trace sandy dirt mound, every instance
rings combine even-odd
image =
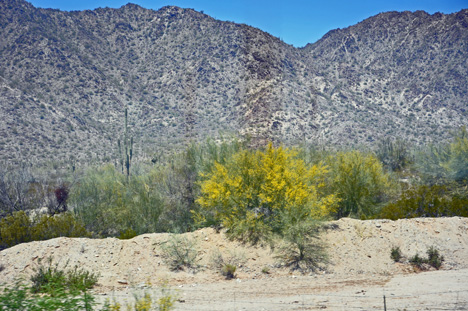
[[[51,257],[60,265],[78,266],[100,274],[99,285],[94,291],[99,294],[125,295],[138,288],[149,288],[149,284],[158,284],[162,279],[168,280],[171,286],[179,289],[181,298],[178,309],[194,309],[189,301],[194,301],[200,310],[213,310],[213,304],[225,301],[231,308],[261,310],[260,306],[250,304],[260,298],[274,303],[264,310],[274,310],[277,302],[278,310],[287,310],[286,306],[299,307],[328,305],[319,297],[306,305],[304,295],[324,293],[351,292],[368,288],[358,295],[364,296],[366,291],[380,291],[375,301],[380,301],[383,288],[399,277],[414,277],[420,275],[435,275],[442,279],[437,284],[443,284],[441,273],[457,270],[459,274],[446,276],[462,278],[463,284],[468,284],[468,218],[454,217],[450,218],[422,218],[393,221],[385,220],[371,220],[363,221],[346,218],[328,223],[328,228],[322,236],[328,247],[330,262],[326,269],[306,276],[278,266],[273,254],[268,247],[254,247],[226,239],[224,233],[218,233],[213,229],[207,228],[183,235],[195,241],[200,258],[198,271],[171,271],[163,258],[162,245],[170,238],[170,234],[145,234],[129,240],[110,238],[97,240],[81,238],[59,238],[46,241],[25,243],[0,252],[0,262],[6,269],[0,273],[0,283],[10,283],[19,277],[28,278],[39,260]],[[390,249],[397,245],[405,256],[424,255],[428,247],[435,246],[445,258],[443,270],[416,274],[410,265],[393,262],[390,257]],[[235,280],[226,280],[212,264],[212,257],[215,252],[221,252],[225,257],[236,256],[240,264]],[[468,298],[468,285],[465,293],[462,285],[455,285],[453,290],[460,289]],[[205,297],[206,309],[201,307],[200,297]],[[247,302],[243,306],[240,301]],[[379,308],[383,307],[376,302]]]

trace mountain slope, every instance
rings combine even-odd
[[[297,49],[268,34],[250,26],[220,21],[190,9],[166,7],[154,12],[130,3],[118,9],[97,9],[93,11],[71,12],[36,8],[23,0],[5,0],[0,3],[0,119],[0,155],[9,162],[29,160],[42,162],[52,160],[69,161],[112,160],[117,157],[117,140],[123,133],[124,110],[128,106],[130,130],[135,139],[136,154],[141,157],[149,156],[157,150],[178,149],[189,141],[230,134],[251,136],[254,144],[262,144],[269,139],[288,144],[305,141],[346,144],[368,144],[385,135],[394,135],[418,142],[447,138],[449,129],[466,123],[468,55],[467,46],[467,10],[451,15],[402,12],[383,13],[346,29],[332,31],[316,43]]]
[[[332,141],[338,138],[357,142],[370,141],[385,135],[392,135],[416,141],[435,140],[446,137],[451,128],[465,124],[468,116],[467,68],[468,64],[468,9],[454,14],[446,15],[438,13],[431,15],[421,11],[413,12],[390,12],[377,15],[349,28],[331,31],[315,44],[306,46],[303,50],[307,55],[307,64],[322,75],[327,82],[321,85],[322,96],[326,98],[326,103],[321,108],[321,122],[325,132]],[[377,125],[374,131],[369,131],[369,124]],[[332,125],[342,123],[342,126]]]

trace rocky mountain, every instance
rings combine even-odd
[[[316,43],[297,49],[258,29],[246,25],[216,20],[200,12],[170,6],[154,11],[130,3],[118,9],[67,12],[36,8],[24,0],[2,0],[0,5],[0,154],[5,161],[69,161],[112,160],[118,156],[117,140],[123,135],[124,111],[128,107],[130,132],[134,136],[136,155],[146,157],[155,152],[179,148],[190,141],[225,135],[248,135],[256,145],[271,140],[288,144],[302,142],[344,144],[369,144],[387,135],[398,136],[418,143],[446,139],[451,129],[467,123],[468,85],[468,9],[451,15],[402,12],[381,13],[347,29],[331,31]]]

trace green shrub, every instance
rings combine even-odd
[[[80,181],[72,189],[69,201],[74,208],[74,212],[79,219],[83,221],[87,229],[101,235],[108,236],[115,236],[131,227],[138,234],[150,232],[158,232],[158,221],[164,205],[161,195],[157,188],[157,180],[153,180],[150,175],[137,175],[134,170],[127,183],[126,176],[117,171],[113,166],[109,165],[103,167],[90,169]]]
[[[408,260],[414,266],[418,267],[419,269],[423,269],[423,264],[427,261],[418,254],[416,254]]]
[[[137,236],[137,235],[136,231],[130,228],[123,231],[122,231],[118,237],[120,239],[132,239],[132,238]]]
[[[423,265],[427,265],[431,266],[436,269],[440,269],[443,261],[444,261],[444,257],[440,255],[439,251],[433,246],[431,246],[426,252],[428,257],[427,258],[423,258],[418,255],[420,254],[417,254],[409,259],[409,261],[412,265],[417,267],[423,271],[426,267]]]
[[[226,279],[230,279],[235,278],[235,274],[237,267],[234,265],[230,264],[226,264],[222,267],[221,271],[222,275],[226,277]]]
[[[23,211],[19,211],[0,220],[0,249],[6,248],[22,243],[32,241],[30,231],[32,224],[30,219],[27,214]]]
[[[35,294],[25,285],[21,283],[17,283],[11,288],[5,288],[0,296],[0,310],[7,311],[14,311],[18,310],[31,311],[56,310],[91,311],[96,304],[93,296],[86,292],[76,295],[72,294],[64,288],[57,288],[54,293],[54,297],[47,294]]]
[[[431,246],[427,251],[427,257],[428,255],[427,263],[431,266],[438,270],[441,266],[443,261],[444,261],[444,257],[440,255],[439,251],[433,246]]]
[[[34,273],[31,277],[32,286],[31,289],[33,293],[46,293],[51,296],[55,296],[57,291],[61,291],[65,288],[72,293],[84,292],[87,290],[92,288],[97,282],[98,276],[83,269],[78,269],[77,265],[73,269],[65,270],[67,266],[66,264],[64,269],[59,269],[57,264],[53,264],[52,258],[47,258],[45,265],[39,260],[39,266],[34,269]]]
[[[229,253],[224,255],[217,248],[211,255],[211,266],[216,269],[220,271],[220,273],[228,279],[234,278],[236,269],[245,263],[246,259],[245,258],[245,254],[239,252],[233,251],[229,251]]]
[[[460,130],[454,133],[452,142],[448,144],[434,145],[428,147],[417,154],[416,166],[418,170],[422,175],[424,182],[431,184],[436,184],[447,183],[448,180],[453,180],[462,183],[466,183],[468,179],[468,132],[466,127],[462,127]]]
[[[56,215],[55,216],[43,215],[36,219],[32,219],[23,211],[16,212],[0,220],[0,248],[5,248],[13,246],[20,243],[43,240],[59,237],[86,237],[90,236],[90,233],[86,231],[84,225],[69,212]]]
[[[350,151],[348,152],[339,152],[327,159],[327,163],[330,168],[330,191],[335,194],[340,200],[338,204],[339,208],[335,214],[336,218],[347,217],[353,217],[364,218],[374,216],[378,207],[387,200],[387,195],[394,186],[391,177],[383,168],[381,163],[375,156],[357,151]]]
[[[312,222],[298,222],[287,227],[283,236],[283,244],[278,247],[275,257],[282,263],[294,270],[298,270],[302,272],[314,272],[328,262],[328,257],[325,250],[325,246],[319,241],[319,236],[321,225],[317,222]]]
[[[391,259],[395,262],[399,262],[402,258],[402,256],[401,251],[399,247],[393,247],[391,250]]]
[[[429,186],[424,185],[410,189],[403,192],[398,200],[387,205],[380,211],[379,217],[394,220],[405,218],[424,217],[462,216],[464,217],[468,217],[468,198],[452,197],[450,189],[446,186],[437,186],[439,185]]]
[[[270,272],[270,268],[266,266],[262,268],[261,272],[264,274],[269,274]]]
[[[382,162],[383,166],[393,171],[400,171],[409,166],[413,161],[412,157],[409,151],[408,145],[402,141],[397,139],[393,141],[389,138],[386,138],[381,141],[378,144],[376,153],[378,158]]]
[[[173,270],[182,270],[186,268],[193,270],[196,270],[198,267],[198,251],[196,243],[193,239],[190,239],[183,235],[179,235],[173,234],[161,247],[163,253],[163,257],[165,261],[169,266]]]

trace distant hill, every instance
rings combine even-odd
[[[129,108],[129,123],[138,156],[149,156],[156,151],[177,149],[192,141],[223,135],[249,135],[256,145],[269,140],[290,144],[301,142],[343,144],[370,144],[388,134],[419,143],[444,140],[451,129],[468,123],[468,9],[449,15],[420,12],[383,13],[345,29],[331,31],[316,43],[297,49],[258,29],[246,25],[220,21],[190,9],[164,7],[155,12],[130,3],[118,9],[67,12],[36,8],[24,0],[1,0],[0,5],[0,152],[3,159],[12,162],[24,160],[37,161],[111,160],[117,156],[117,140],[123,133],[125,107]]]

